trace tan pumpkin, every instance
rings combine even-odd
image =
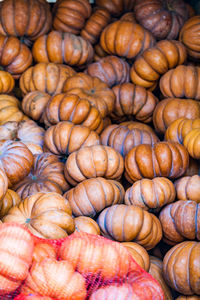
[[[200,118],[200,103],[194,100],[188,99],[171,98],[167,98],[159,102],[156,107],[153,114],[153,123],[156,131],[160,133],[165,133],[166,129],[171,125],[171,123],[179,118],[183,117],[189,119],[195,119]]]
[[[160,222],[156,216],[146,211],[139,207],[133,205],[129,206],[123,204],[119,205],[116,204],[104,209],[100,214],[97,220],[99,226],[102,234],[106,237],[118,241],[128,241],[126,242],[133,241],[143,246],[147,250],[154,248],[162,238],[162,228]]]
[[[126,11],[130,11],[134,8],[134,4],[135,0],[109,0],[111,1],[103,0],[96,0],[96,2],[97,6],[105,8],[113,15],[115,16],[119,16],[122,13]]]
[[[0,168],[0,207],[2,206],[3,200],[7,192],[8,188],[8,179],[6,174],[4,170]]]
[[[191,157],[195,159],[200,159],[200,128],[195,128],[197,129],[193,129],[186,134],[183,140],[183,144],[186,148],[188,151]]]
[[[153,211],[155,212],[160,210],[160,208],[174,201],[175,199],[176,193],[175,188],[172,182],[168,179],[164,177],[156,177],[151,180],[146,178],[136,181],[131,187],[126,190],[125,197],[125,204],[129,205],[133,205],[140,206],[142,209],[147,210]]]
[[[0,205],[0,219],[2,219],[8,212],[13,206],[18,206],[21,201],[21,199],[19,195],[14,191],[10,189],[8,189],[3,199],[1,200]]]
[[[149,255],[145,248],[138,244],[139,243],[129,242],[122,242],[121,244],[128,250],[132,257],[144,270],[148,272],[149,270],[150,264],[150,260]]]
[[[198,203],[200,203],[200,176],[198,175],[194,175],[192,176],[186,176],[179,179],[174,182],[175,190],[176,188],[177,199],[188,201],[186,200],[192,200]]]
[[[11,74],[5,71],[1,71],[0,69],[0,92],[1,94],[5,94],[7,93],[9,94],[13,89],[15,85],[15,82]]]
[[[163,262],[163,271],[164,277],[168,285],[180,293],[187,295],[191,295],[195,294],[200,295],[199,279],[200,277],[200,243],[193,241],[187,241],[179,244],[170,249],[165,256]]]
[[[84,216],[81,216],[74,218],[75,226],[75,231],[81,232],[85,232],[91,234],[100,235],[100,229],[98,225],[92,218]]]
[[[56,193],[35,193],[35,194],[27,198],[17,206],[11,208],[8,214],[3,218],[3,222],[6,223],[14,222],[17,223],[22,224],[28,228],[32,234],[38,237],[46,239],[46,238],[53,239],[63,238],[67,236],[72,233],[75,229],[75,225],[72,216],[72,211],[68,201],[63,197]]]
[[[114,180],[108,180],[101,177],[96,177],[98,178],[93,178],[85,180],[77,185],[77,186],[71,189],[64,194],[64,197],[68,200],[72,210],[74,216],[86,216],[93,217],[102,210],[106,207],[123,202],[123,198],[125,193],[123,186],[118,182]]]
[[[124,168],[124,164],[123,157],[114,149],[110,147],[101,145],[94,145],[96,146],[86,147],[82,148],[70,154],[65,164],[64,173],[65,171],[65,176],[67,180],[70,184],[75,185],[80,182],[89,178],[102,177],[109,179],[119,180],[123,174]]]
[[[4,95],[0,95],[0,125],[1,125],[9,121],[14,121],[18,122],[22,121],[25,117],[22,111],[21,110],[21,105],[20,101],[16,98],[12,96],[3,94]]]
[[[81,37],[75,35],[71,33],[64,33],[57,31],[51,31],[51,32],[38,38],[35,42],[32,49],[33,56],[34,60],[38,63],[49,63],[49,62],[62,64],[66,64],[70,66],[81,66],[89,63],[93,60],[94,52],[92,45],[87,41]]]

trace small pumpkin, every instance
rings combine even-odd
[[[14,121],[18,122],[22,121],[25,117],[22,111],[21,110],[21,104],[19,100],[13,96],[3,94],[1,95],[0,96],[0,125],[2,125],[7,122],[10,121]]]
[[[92,218],[84,216],[79,216],[74,219],[75,223],[75,231],[82,232],[87,232],[85,233],[100,235],[100,229],[98,225]]]
[[[118,16],[124,12],[129,11],[130,11],[134,8],[134,4],[135,0],[112,0],[108,1],[104,0],[96,0],[96,2],[97,6],[105,8],[112,14],[110,15]]]
[[[8,189],[3,199],[1,200],[0,205],[0,219],[2,219],[6,214],[7,216],[8,211],[14,206],[19,205],[19,204],[21,201],[21,199],[18,194],[14,191],[10,189]]]
[[[129,242],[122,242],[121,244],[128,250],[133,258],[140,266],[142,268],[146,271],[148,272],[149,270],[150,264],[150,260],[149,255],[145,248],[138,244],[139,243]]]
[[[137,23],[135,17],[135,15],[133,11],[128,12],[126,13],[121,16],[120,20],[134,22],[132,23]]]
[[[7,192],[8,188],[8,179],[6,174],[4,170],[0,168],[0,208],[2,205],[2,203],[5,196]]]
[[[1,94],[5,94],[8,93],[8,94],[13,90],[15,83],[15,82],[11,74],[5,71],[1,71],[0,69],[0,92]]]
[[[178,300],[200,300],[200,296],[194,296],[196,295],[190,296],[182,296],[184,295],[180,296],[177,298],[175,299]]]
[[[197,129],[193,129],[186,134],[183,140],[183,144],[186,148],[188,151],[190,156],[195,159],[200,159],[200,128],[195,128]]]
[[[175,187],[177,196],[177,199],[182,200],[186,200],[184,201],[190,200],[197,201],[195,202],[200,203],[200,176],[198,175],[195,175],[191,176],[186,176],[179,179],[174,182]]]
[[[54,246],[50,244],[46,243],[38,242],[34,247],[33,256],[33,260],[34,264],[36,261],[37,263],[43,261],[41,260],[50,259],[56,259],[57,255],[57,252]]]

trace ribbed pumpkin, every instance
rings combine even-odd
[[[94,217],[98,213],[104,209],[104,208],[115,204],[119,204],[123,202],[123,198],[125,193],[123,186],[118,182],[114,180],[107,180],[101,177],[96,177],[98,178],[93,178],[85,180],[72,189],[71,189],[64,194],[64,197],[68,200],[72,210],[74,216],[85,216]]]
[[[4,197],[0,202],[0,219],[4,217],[13,206],[19,205],[19,204],[21,201],[21,199],[18,194],[14,191],[10,189],[8,189]]]
[[[43,238],[56,239],[65,237],[72,233],[75,229],[75,225],[72,216],[72,212],[69,203],[65,198],[60,195],[56,193],[36,193],[33,195],[28,197],[22,202],[17,206],[11,208],[8,214],[3,218],[3,222],[6,223],[14,222],[17,223],[22,224],[28,228],[32,234],[38,237]]]
[[[65,179],[64,174],[64,163],[59,160],[58,156],[54,155],[50,153],[43,153],[38,155],[34,155],[34,159],[33,166],[29,174],[14,187],[16,191],[23,200],[28,197],[38,192],[53,192],[57,193],[62,194],[69,189],[69,186]]]
[[[177,298],[175,299],[178,300],[200,300],[200,296],[196,296],[195,295],[191,296],[180,296]]]
[[[3,200],[7,192],[8,188],[8,179],[6,174],[3,169],[0,169],[0,210],[1,212],[1,208],[3,201]]]
[[[137,23],[135,17],[135,15],[133,11],[132,11],[125,13],[121,16],[120,20],[134,22],[132,23]]]
[[[183,140],[183,144],[186,148],[188,151],[191,157],[195,159],[200,159],[200,128],[195,128],[197,129],[193,129],[186,134]]]
[[[198,175],[195,175],[191,176],[186,176],[179,179],[174,182],[175,187],[177,196],[177,199],[188,201],[186,200],[192,200],[198,202],[196,203],[200,203],[200,176]]]
[[[186,239],[193,240],[200,240],[200,229],[198,224],[199,220],[200,213],[200,209],[195,201],[186,201],[180,200],[176,202],[168,205],[164,208],[162,210],[159,217],[162,226],[164,238],[167,243],[172,244],[179,243]]]
[[[179,244],[170,249],[165,256],[163,262],[163,271],[164,277],[168,285],[169,285],[174,289],[179,292],[185,295],[191,295],[195,294],[200,295],[200,288],[199,284],[200,272],[200,243],[193,241],[186,241]]]
[[[184,118],[193,119],[200,118],[200,103],[194,100],[188,99],[171,98],[167,98],[159,102],[156,107],[153,114],[153,120],[154,126],[156,131],[160,133],[165,133],[166,130],[171,123],[179,118],[184,117]]]
[[[120,205],[113,205],[110,207],[104,209],[100,214],[97,220],[99,226],[102,234],[106,237],[118,241],[133,241],[141,245],[146,249],[149,250],[155,247],[162,238],[162,228],[160,222],[156,216],[146,211],[139,207],[132,205],[130,206],[122,204]]]
[[[80,232],[87,232],[85,233],[100,235],[100,229],[98,225],[92,218],[84,216],[81,216],[74,218],[75,226],[75,231]]]
[[[167,177],[171,179],[177,178],[182,176],[185,172],[188,166],[189,161],[189,157],[188,153],[186,149],[183,145],[177,143],[169,142],[160,142],[153,145],[154,146],[144,144],[135,147],[131,150],[129,152],[125,158],[125,175],[128,181],[133,182],[145,178],[153,179],[155,177]]]
[[[101,43],[99,43],[95,45],[94,48],[95,53],[94,54],[94,61],[98,61],[102,58],[107,56],[108,55],[102,48],[100,44]]]
[[[161,75],[167,72],[168,70],[173,68],[184,63],[187,57],[187,53],[185,48],[182,43],[174,40],[163,40],[158,42],[155,46],[146,50],[136,59],[131,68],[130,73],[131,81],[135,84],[142,86],[146,88],[150,88],[152,91],[156,86],[158,81]]]
[[[4,95],[0,95],[0,125],[1,125],[9,121],[14,121],[18,122],[22,121],[25,117],[22,111],[21,110],[21,105],[20,101],[16,98],[12,96],[3,94]]]
[[[134,23],[128,21],[118,20],[106,26],[101,34],[100,39],[100,44],[104,51],[111,55],[115,55],[129,59],[133,59],[139,55],[145,50],[155,45],[155,41],[151,33],[138,24]]]
[[[64,63],[70,66],[81,66],[87,64],[91,62],[93,58],[94,52],[92,45],[87,41],[81,37],[75,35],[71,33],[64,33],[57,31],[52,31],[48,34],[40,37],[35,41],[32,50],[34,60],[38,63],[49,63],[49,62],[62,64]]]
[[[75,74],[75,72],[70,66],[51,63],[39,63],[29,68],[21,75],[20,80],[20,88],[24,94],[25,95],[30,92],[37,91],[43,92],[52,95],[62,92],[63,86],[67,78]]]
[[[134,4],[135,0],[109,0],[111,1],[103,0],[96,0],[96,2],[97,6],[106,8],[111,14],[115,16],[119,16],[122,13],[126,11],[130,11],[134,8]]]
[[[66,178],[70,184],[75,185],[80,182],[89,178],[102,177],[109,179],[119,180],[121,177],[124,170],[124,161],[122,156],[114,149],[110,147],[101,145],[94,145],[96,146],[86,147],[82,148],[70,154],[65,164],[65,168],[64,169]]]
[[[15,82],[11,74],[5,71],[1,71],[0,69],[0,93],[3,94],[9,93],[13,90],[15,83]]]
[[[138,244],[139,243],[129,242],[122,242],[121,244],[127,249],[133,258],[144,270],[148,272],[149,270],[150,262],[149,255],[145,248]]]
[[[168,179],[164,177],[156,177],[151,180],[146,178],[136,181],[131,187],[126,190],[125,197],[125,204],[130,205],[135,205],[140,207],[145,210],[149,210],[155,212],[160,210],[160,208],[174,201],[175,199],[176,193],[175,188],[172,182]]]
[[[152,120],[153,113],[158,102],[158,99],[154,95],[154,94],[144,88],[140,86],[129,83],[124,83],[119,85],[115,85],[112,89],[116,97],[114,112],[110,115],[114,119],[120,120],[124,117],[128,119],[134,119],[142,122],[147,123],[151,122]]]
[[[109,55],[104,58],[101,59],[97,62],[95,62],[87,66],[87,68],[85,71],[87,74],[93,77],[97,77],[104,82],[108,84],[109,87],[112,87],[118,84],[123,84],[121,83],[129,82],[129,78],[130,68],[128,63],[122,59],[116,56],[111,56]]]
[[[56,259],[57,257],[57,253],[56,248],[52,245],[47,243],[43,243],[42,241],[36,244],[35,243],[33,254],[33,262],[41,262],[42,260],[51,258],[52,259]]]

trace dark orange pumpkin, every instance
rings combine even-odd
[[[110,1],[104,0],[96,0],[96,5],[100,7],[106,8],[111,14],[115,16],[119,16],[122,13],[127,11],[131,11],[134,7],[134,4],[135,0],[108,0]]]
[[[200,203],[200,176],[198,175],[195,175],[191,176],[186,176],[179,179],[174,182],[175,187],[177,196],[177,199],[182,200],[186,200],[184,201],[190,200],[197,201],[195,202]]]
[[[187,133],[185,137],[184,136],[183,145],[185,146],[189,153],[192,158],[196,159],[200,159],[200,128],[195,128],[197,129],[192,129],[191,131]]]
[[[5,94],[10,93],[13,89],[15,85],[15,82],[11,74],[5,71],[1,71],[0,69],[0,92],[1,94]]]

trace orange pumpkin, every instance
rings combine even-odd
[[[0,93],[3,94],[9,93],[13,90],[15,83],[15,82],[11,74],[7,72],[3,71],[0,70]]]
[[[175,187],[177,195],[177,199],[188,201],[186,200],[192,200],[198,202],[196,203],[200,203],[200,176],[198,175],[195,175],[191,176],[186,176],[179,179],[174,182]]]
[[[74,219],[75,223],[75,231],[82,232],[87,232],[85,233],[100,235],[100,229],[98,225],[92,218],[84,216],[79,216]]]
[[[0,168],[0,208],[2,205],[2,201],[6,194],[8,189],[8,179],[6,174],[3,169]]]
[[[144,270],[148,272],[150,264],[149,254],[148,253],[145,248],[138,244],[139,243],[129,242],[122,242],[121,244],[129,251],[132,257]]]
[[[3,94],[1,95],[0,96],[0,125],[1,125],[9,121],[14,121],[19,122],[23,120],[25,116],[21,110],[21,105],[20,101],[16,98],[12,96]]]
[[[105,8],[113,15],[115,16],[119,16],[122,13],[126,11],[130,11],[134,8],[134,4],[135,0],[109,0],[111,1],[103,0],[96,0],[96,2],[97,6]]]
[[[19,204],[21,201],[21,199],[18,194],[14,191],[10,189],[8,189],[4,197],[0,202],[0,218],[3,218],[13,206],[19,205]]]
[[[191,296],[180,296],[177,298],[175,299],[178,300],[200,300],[200,296],[196,296],[195,295]]]
[[[48,258],[52,259],[56,259],[57,255],[57,252],[54,246],[50,244],[39,242],[41,243],[37,243],[34,247],[33,256],[33,262],[37,262],[38,263]]]
[[[188,151],[191,157],[195,159],[200,159],[200,128],[195,128],[197,129],[193,129],[186,134],[183,140],[183,144],[186,148]]]

